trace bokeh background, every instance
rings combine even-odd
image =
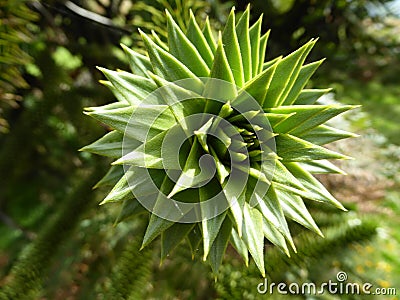
[[[13,290],[25,291],[27,299],[257,299],[268,297],[257,294],[257,285],[263,281],[252,262],[247,269],[233,249],[229,249],[216,281],[207,265],[198,256],[193,259],[187,247],[179,247],[160,265],[158,242],[139,252],[144,220],[132,219],[113,227],[119,208],[115,205],[98,206],[108,189],[91,189],[105,172],[110,161],[78,150],[104,134],[108,129],[82,114],[83,108],[113,102],[113,95],[97,81],[103,79],[96,66],[112,69],[127,69],[128,65],[119,42],[139,50],[143,48],[137,30],[155,31],[166,40],[165,8],[171,11],[178,23],[185,28],[192,8],[200,24],[207,16],[216,30],[222,27],[232,6],[241,13],[250,1],[196,0],[146,0],[142,1],[112,0],[0,0],[0,299],[8,299]],[[271,29],[267,55],[269,59],[290,53],[311,38],[320,37],[309,59],[328,58],[311,80],[310,86],[319,88],[332,87],[333,91],[320,101],[328,103],[361,104],[361,108],[335,119],[336,126],[359,133],[362,137],[330,145],[355,158],[340,165],[349,175],[332,175],[319,178],[350,211],[345,213],[327,207],[309,206],[326,239],[291,224],[298,252],[289,259],[277,249],[267,244],[265,254],[269,282],[297,283],[334,281],[339,270],[347,273],[349,282],[361,284],[369,282],[376,287],[397,288],[397,296],[371,296],[367,299],[400,299],[400,75],[400,1],[370,0],[257,0],[251,2],[253,23],[263,14],[263,32]],[[294,299],[365,299],[365,295],[325,295],[317,296],[304,295],[290,296]],[[289,296],[269,295],[269,299],[285,299]]]

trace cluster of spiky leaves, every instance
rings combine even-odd
[[[156,9],[161,7],[167,8],[174,17],[175,22],[182,28],[186,30],[188,21],[190,18],[189,14],[190,8],[196,15],[198,11],[204,11],[207,7],[208,3],[203,1],[195,1],[191,0],[187,1],[177,0],[157,0],[146,3],[146,1],[137,2],[133,4],[132,9],[135,14],[135,18],[132,20],[134,25],[139,27],[157,31],[157,35],[164,41],[168,35],[166,26],[166,17],[162,9]],[[139,11],[142,14],[137,14]]]
[[[189,25],[190,15],[192,12],[197,18],[202,19],[208,18],[211,26],[220,28],[229,12],[231,3],[222,3],[218,0],[213,1],[185,0],[146,0],[144,1],[138,1],[132,5],[129,14],[132,18],[131,25],[141,29],[146,33],[151,33],[151,37],[159,43],[166,43],[168,38],[167,19],[163,9],[167,9],[175,21],[182,30],[186,31]],[[135,50],[142,53],[144,45],[141,35],[136,32],[133,34]]]
[[[161,234],[162,259],[183,240],[187,240],[194,254],[201,249],[204,260],[208,259],[214,272],[218,271],[228,244],[232,245],[243,258],[247,265],[249,253],[264,276],[264,248],[265,238],[289,255],[288,245],[295,249],[286,218],[293,220],[318,234],[322,235],[305,205],[304,199],[328,203],[344,210],[342,206],[312,174],[342,172],[328,160],[348,157],[327,149],[322,145],[354,135],[323,124],[335,116],[348,110],[354,106],[320,105],[315,102],[330,89],[305,89],[305,85],[322,61],[305,64],[305,60],[316,41],[312,40],[286,57],[279,57],[270,61],[264,61],[269,32],[261,36],[261,18],[249,27],[249,7],[236,22],[233,9],[230,14],[224,29],[215,41],[208,21],[201,29],[192,15],[186,32],[182,31],[167,11],[168,25],[168,44],[158,43],[142,33],[148,56],[144,56],[124,47],[133,73],[101,69],[109,81],[102,82],[112,90],[119,101],[102,107],[89,108],[87,114],[108,125],[112,131],[83,150],[118,159],[97,186],[113,185],[113,189],[103,202],[124,202],[117,221],[146,212],[150,217],[142,247],[146,246]],[[229,132],[210,136],[207,127],[203,123],[193,130],[187,145],[180,150],[179,157],[183,159],[181,175],[190,176],[200,173],[199,156],[209,154],[214,158],[217,171],[211,181],[201,187],[197,187],[198,182],[187,180],[184,185],[171,181],[163,167],[163,158],[159,147],[168,131],[181,124],[181,119],[195,113],[206,113],[221,117],[234,125],[245,142],[240,145],[245,151],[229,152]],[[141,185],[142,178],[136,175],[141,168],[148,168],[161,193],[185,201],[201,201],[219,192],[224,194],[228,203],[236,203],[212,219],[204,219],[196,223],[183,223],[166,220],[146,210],[132,194],[132,189]],[[235,88],[223,91],[224,103],[208,105],[207,99],[194,99],[172,106],[168,100],[160,99],[160,103],[142,105],[148,95],[158,88],[179,80],[189,78],[199,83],[196,92],[205,93],[203,77],[220,79],[232,83]],[[256,128],[249,126],[248,120],[256,116],[265,118],[271,125],[276,148],[273,173],[262,167],[261,152]],[[249,163],[248,178],[244,192],[235,196],[226,186],[232,171],[229,156],[233,160],[245,160]],[[258,102],[261,111],[250,111],[240,114],[231,107],[245,91]],[[122,146],[130,145],[130,151],[143,154],[145,161],[122,156]],[[143,118],[134,120],[136,133],[124,134],[133,113]],[[148,117],[156,111],[160,116],[151,128],[146,128]],[[256,181],[269,186],[265,194],[257,194]],[[167,98],[182,92],[178,86]],[[147,137],[140,136],[144,129],[150,133]],[[124,174],[121,165],[129,166],[129,170]],[[257,200],[256,205],[250,203],[254,194]],[[225,140],[220,144],[217,139]]]
[[[31,62],[32,58],[23,50],[23,45],[31,41],[33,35],[29,30],[27,25],[37,19],[37,15],[26,6],[26,1],[16,0],[8,1],[0,0],[0,40],[1,38],[0,48],[0,115],[2,113],[2,109],[9,106],[16,107],[18,102],[22,98],[16,94],[16,90],[20,88],[27,88],[28,84],[22,76],[21,70],[23,66]],[[0,117],[0,132],[6,132],[8,125],[6,121]]]

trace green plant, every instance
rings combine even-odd
[[[32,34],[29,29],[29,25],[37,19],[37,14],[28,8],[25,1],[21,0],[15,0],[9,1],[1,0],[0,5],[0,93],[0,132],[8,132],[8,123],[1,117],[4,108],[17,106],[17,101],[21,100],[21,96],[18,95],[18,89],[24,89],[30,87],[23,77],[22,67],[31,62],[32,59],[23,47],[32,40]]]
[[[182,30],[186,31],[189,24],[191,10],[198,20],[209,19],[212,28],[217,29],[221,29],[221,24],[225,23],[231,3],[221,3],[220,1],[168,0],[143,0],[133,4],[127,16],[127,25],[139,28],[151,37],[158,40],[158,43],[166,43],[168,35],[167,24],[167,18],[163,10],[167,9],[175,21]],[[141,36],[136,29],[131,36],[133,45],[137,51],[141,51],[145,48]]]
[[[167,21],[164,12],[163,14],[163,9],[167,8],[181,28],[186,29],[190,18],[189,14],[190,8],[196,15],[196,11],[204,12],[209,4],[204,1],[195,1],[191,0],[187,1],[177,0],[170,1],[166,0],[149,1],[141,1],[134,4],[130,12],[134,15],[132,22],[135,26],[148,31],[155,30],[161,37],[164,42],[167,38],[168,34],[165,26]],[[141,15],[137,13],[141,11]]]
[[[110,185],[114,187],[102,203],[123,202],[121,213],[116,222],[143,213],[148,214],[150,219],[142,244],[143,248],[161,234],[162,259],[186,237],[195,255],[201,247],[203,259],[208,259],[214,272],[218,270],[229,242],[248,264],[249,251],[260,271],[264,276],[264,237],[289,255],[289,246],[295,248],[285,217],[293,220],[317,233],[322,235],[305,205],[304,199],[328,203],[345,210],[312,174],[342,172],[327,159],[344,159],[348,157],[324,148],[325,144],[355,135],[324,125],[327,120],[355,106],[319,105],[316,100],[330,89],[305,89],[306,83],[323,60],[305,64],[305,60],[317,40],[312,40],[288,56],[264,62],[266,46],[269,32],[261,36],[261,18],[249,28],[249,7],[236,23],[233,9],[223,30],[216,42],[207,21],[201,30],[192,14],[186,32],[182,31],[167,11],[168,27],[168,44],[154,41],[142,32],[142,37],[147,50],[148,57],[124,47],[133,73],[101,69],[109,81],[102,82],[111,89],[119,101],[100,107],[88,108],[86,113],[113,129],[106,136],[82,149],[116,159],[108,173],[97,186]],[[220,200],[210,206],[207,201],[215,196]]]
[[[111,289],[108,296],[111,299],[143,299],[144,296],[146,284],[151,277],[152,257],[153,250],[149,249],[145,249],[139,253],[140,243],[140,239],[135,239],[128,242],[126,249],[122,252],[117,265],[116,265],[111,277]]]
[[[90,186],[95,179],[98,178],[98,173],[104,170],[103,166],[98,165],[96,169],[88,172],[87,181],[83,181],[74,192],[69,195],[70,198],[61,206],[58,212],[43,228],[36,239],[23,250],[16,263],[14,263],[9,273],[5,279],[0,292],[0,299],[35,299],[41,291],[43,282],[46,277],[46,271],[50,268],[54,255],[68,237],[72,234],[79,219],[91,206],[93,198],[86,201],[80,201],[89,192]],[[83,177],[86,174],[78,174]]]

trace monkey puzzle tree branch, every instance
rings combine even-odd
[[[54,257],[62,244],[73,231],[82,216],[94,203],[93,193],[91,191],[93,185],[102,169],[101,165],[92,170],[82,182],[61,206],[53,219],[49,220],[36,239],[23,250],[18,260],[14,265],[5,279],[5,284],[0,292],[0,299],[35,299],[40,291],[44,279]]]

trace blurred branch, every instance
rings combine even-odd
[[[56,6],[48,3],[42,3],[46,6],[59,12],[63,14],[77,17],[105,27],[111,30],[119,32],[125,34],[132,34],[131,30],[126,29],[115,25],[112,20],[99,14],[93,12],[81,7],[77,5],[71,1],[65,1],[64,3],[60,3],[60,6]]]
[[[110,19],[90,11],[81,7],[70,1],[66,1],[64,4],[66,8],[73,12],[75,14],[83,18],[88,19],[92,21],[106,26],[115,27],[114,23]]]
[[[27,6],[30,8],[35,10],[43,16],[49,23],[52,27],[55,27],[55,23],[54,22],[53,17],[49,11],[45,8],[41,2],[37,1],[29,1],[31,2],[27,2]]]
[[[81,183],[69,196],[60,207],[53,217],[43,227],[37,238],[23,249],[18,260],[13,266],[4,280],[5,283],[0,292],[0,299],[36,299],[42,288],[43,282],[47,275],[46,272],[48,270],[55,255],[62,245],[74,231],[83,214],[94,204],[95,198],[93,193],[91,192],[94,182],[98,180],[99,174],[103,173],[104,169],[102,165],[97,165],[95,169],[87,173],[87,177],[83,179]]]

